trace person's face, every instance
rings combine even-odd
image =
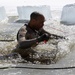
[[[37,19],[36,21],[35,19],[35,29],[37,30],[41,29],[44,25],[45,18],[43,16],[39,16]]]

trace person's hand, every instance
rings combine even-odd
[[[48,41],[50,37],[49,36],[47,33],[42,34],[40,37],[39,36],[37,40],[39,41],[37,42]]]

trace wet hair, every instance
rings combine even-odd
[[[32,12],[30,16],[30,19],[36,19],[40,16],[44,17],[41,13],[37,12]]]

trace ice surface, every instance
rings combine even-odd
[[[51,11],[49,6],[21,6],[17,7],[17,8],[20,20],[21,19],[31,20],[30,19],[30,15],[33,11],[37,11],[41,13],[45,16],[46,20],[49,20],[51,17]]]
[[[4,7],[2,7],[4,6],[0,7],[0,21],[7,19],[7,17],[6,12]]]
[[[65,5],[62,10],[61,21],[61,23],[68,25],[72,25],[75,24],[75,4],[67,4],[69,5]]]

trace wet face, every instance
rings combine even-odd
[[[41,29],[44,25],[45,18],[43,17],[45,16],[40,16],[36,19],[38,20],[35,20],[35,29],[37,30]]]

